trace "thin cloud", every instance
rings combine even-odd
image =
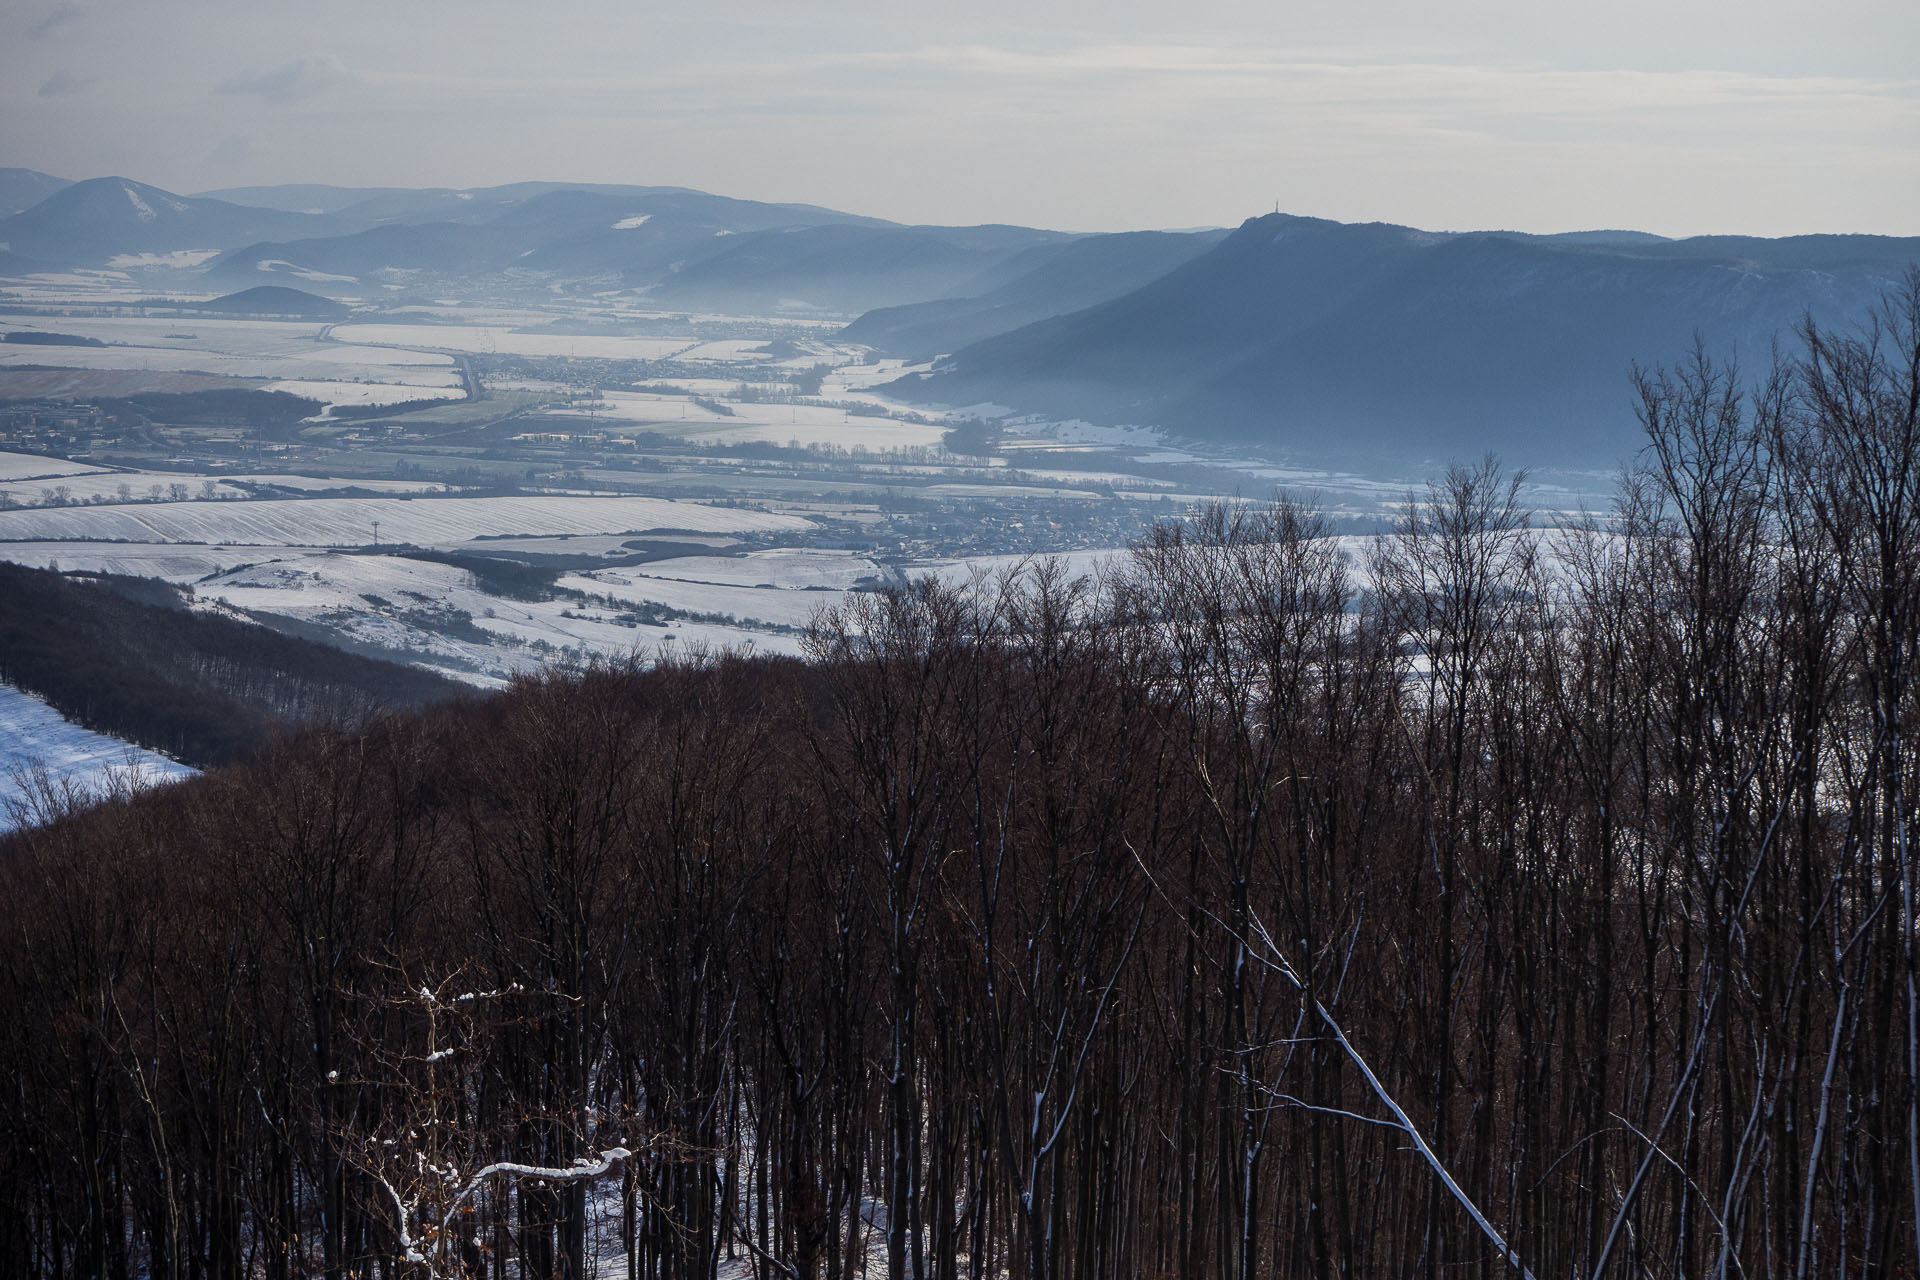
[[[1233,120],[1265,108],[1317,113],[1316,119],[1397,129],[1416,123],[1508,117],[1606,127],[1672,127],[1677,112],[1696,124],[1708,112],[1729,123],[1751,122],[1763,111],[1769,128],[1912,128],[1920,112],[1920,80],[1714,71],[1585,70],[1368,55],[1345,49],[1310,50],[1189,44],[1098,44],[1037,53],[976,44],[677,65],[639,77],[573,76],[478,77],[410,69],[368,78],[401,98],[429,89],[440,99],[567,104],[568,109],[669,115],[710,112],[728,116],[825,108],[836,101],[847,111],[898,112],[905,103],[939,100],[973,113],[1029,109],[1036,98],[1079,103],[1088,119],[1130,117],[1129,104],[1148,101],[1156,113],[1216,111]]]
[[[67,96],[81,92],[92,85],[94,81],[90,78],[80,78],[63,69],[57,71],[42,84],[37,91],[38,96],[44,98]]]
[[[217,86],[216,92],[226,94],[252,94],[272,102],[289,102],[309,98],[342,85],[355,82],[358,78],[335,56],[324,53],[302,57],[289,64],[259,75],[231,78]]]
[[[37,40],[51,35],[61,28],[74,22],[85,16],[85,9],[80,5],[69,1],[56,6],[41,21],[29,28],[29,35]]]

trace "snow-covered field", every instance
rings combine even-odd
[[[852,551],[804,548],[775,548],[734,556],[688,556],[659,560],[618,570],[622,574],[754,587],[767,586],[789,589],[828,588],[844,590],[881,575],[882,569],[867,557]]]
[[[133,786],[164,782],[192,775],[195,771],[161,755],[72,724],[38,698],[0,682],[0,831],[15,826],[15,810],[33,794],[32,773],[38,766],[56,788],[70,788],[87,796],[101,796]]]
[[[212,318],[82,317],[50,316],[0,319],[0,329],[53,331],[101,340],[107,347],[53,347],[19,344],[0,346],[0,364],[31,364],[92,369],[132,369],[166,372],[200,372],[224,376],[352,384],[361,380],[408,387],[459,388],[460,382],[453,358],[444,354],[365,346],[324,340],[325,326],[317,322],[216,319]]]
[[[922,372],[931,368],[931,362],[910,365],[901,359],[881,359],[868,362],[855,362],[842,365],[827,375],[822,384],[822,396],[829,399],[862,401],[891,408],[893,403],[867,389],[891,381],[911,372]]]
[[[257,546],[228,547],[154,543],[82,542],[0,542],[0,559],[33,568],[56,569],[65,572],[94,572],[157,578],[180,584],[192,583],[213,574],[261,560],[265,554],[286,555],[297,548],[274,548],[270,554]]]
[[[310,352],[268,355],[227,353],[203,348],[137,347],[133,346],[32,348],[10,345],[0,349],[0,365],[38,365],[105,370],[132,369],[159,372],[198,372],[224,377],[345,381],[377,369],[381,380],[423,387],[457,387],[458,375],[451,365],[435,366],[432,354],[419,354],[414,362],[403,365],[379,358],[387,354],[373,348],[314,346]]]
[[[681,378],[644,379],[631,384],[636,391],[649,393],[648,398],[663,399],[678,399],[679,397],[664,393],[679,391],[695,395],[720,397],[731,395],[739,385],[738,379],[707,378],[703,377]],[[625,397],[623,392],[605,392],[611,400]]]
[[[0,481],[0,493],[19,506],[35,506],[50,498],[77,503],[114,503],[160,501],[172,497],[172,486],[181,485],[190,496],[228,498],[242,496],[245,492],[218,478],[167,472],[94,470],[83,474],[17,481]]]
[[[834,590],[802,590],[722,584],[646,575],[612,568],[586,574],[571,574],[558,579],[558,587],[632,603],[654,603],[689,613],[728,616],[745,623],[758,622],[781,627],[804,628],[820,607],[840,604],[845,592]]]
[[[731,363],[767,359],[760,349],[766,345],[765,339],[729,339],[703,342],[677,354],[680,360]]]
[[[683,396],[656,391],[629,392],[607,391],[599,401],[579,403],[550,415],[578,418],[595,429],[616,429],[624,423],[690,443],[709,444],[767,443],[805,447],[862,448],[876,452],[912,447],[938,447],[946,430],[942,426],[855,415],[834,407],[772,403],[730,403],[731,415],[718,413]],[[711,386],[681,386],[705,396],[728,396],[739,384],[726,382]]]
[[[795,532],[811,527],[803,518],[749,509],[642,497],[509,496],[481,498],[327,498],[292,500],[186,502],[127,506],[46,508],[0,511],[0,542],[85,540],[219,544],[357,546],[375,543],[374,522],[381,524],[377,541],[443,546],[489,535],[544,535],[688,530],[698,532]]]
[[[652,429],[666,429],[681,423],[707,423],[728,421],[726,416],[693,402],[691,397],[653,392],[602,391],[599,399],[579,402],[549,411],[549,416],[578,418],[586,422],[602,424],[641,423]],[[737,384],[727,383],[724,390],[713,391],[716,396],[730,392]]]
[[[124,253],[115,255],[108,260],[108,266],[120,270],[189,270],[212,260],[221,254],[218,249],[200,249],[159,252]]]
[[[676,356],[697,345],[696,338],[606,335],[578,335],[516,332],[512,327],[496,325],[409,325],[372,322],[335,325],[331,333],[335,341],[448,351],[590,358],[652,360]]]
[[[39,455],[0,451],[0,483],[45,477],[74,476],[100,472],[106,469],[86,464],[71,462],[64,459]]]
[[[54,271],[7,277],[6,291],[11,301],[65,306],[77,303],[148,303],[158,300],[185,305],[209,299],[214,295],[206,292],[184,293],[179,291],[155,288],[148,279],[137,282],[123,269],[82,269]]]
[[[314,283],[359,283],[355,277],[310,268],[282,259],[264,259],[255,263],[256,269],[265,273],[288,275]]]
[[[283,379],[269,384],[265,390],[284,392],[332,404],[357,405],[385,405],[425,399],[459,399],[465,392],[457,385],[430,386],[385,382],[326,381],[306,379]]]
[[[285,474],[250,473],[228,477],[231,481],[268,485],[290,490],[320,492],[353,489],[385,494],[423,494],[452,492],[456,487],[440,481],[334,477],[319,477]]]
[[[1001,576],[1046,559],[1060,561],[1069,578],[1087,578],[1096,581],[1124,566],[1129,553],[1125,548],[1100,548],[1070,551],[1050,556],[1002,555],[958,558],[947,560],[932,560],[908,566],[906,572],[909,578],[932,574],[948,585],[965,586],[977,580],[991,582]]]
[[[1090,490],[1055,487],[1009,485],[955,482],[925,486],[923,492],[934,497],[975,498],[1048,497],[1079,500],[1092,500],[1104,496]]]
[[[669,558],[638,565],[565,575],[556,583],[560,588],[624,602],[660,604],[686,613],[729,615],[743,622],[798,629],[806,627],[820,608],[842,604],[849,589],[880,584],[885,572],[871,560],[854,552],[800,548],[776,548],[735,556],[690,556]]]
[[[385,649],[396,657],[438,667],[486,685],[553,661],[653,653],[665,644],[797,653],[798,637],[769,633],[764,626],[674,621],[669,626],[637,625],[624,608],[589,605],[573,598],[522,602],[486,593],[463,568],[393,556],[309,552],[262,561],[198,583],[195,594],[233,607],[281,615],[326,627],[355,642]],[[767,596],[817,597],[813,592],[761,592]],[[696,612],[734,612],[683,605]]]
[[[806,406],[789,407],[744,404],[735,407],[735,416],[679,433],[686,441],[707,444],[767,443],[805,447],[825,447],[876,452],[915,447],[938,448],[945,433],[941,426],[849,415],[839,410]]]

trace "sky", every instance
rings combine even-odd
[[[534,179],[686,186],[744,198],[800,201],[915,223],[1007,222],[1083,231],[1228,225],[1270,210],[1445,230],[1634,228],[1666,234],[1920,233],[1920,4],[1910,0],[1619,0],[1346,0],[975,1],[931,7],[916,0],[457,0],[5,0],[0,5],[0,161],[74,179],[117,174],[181,192],[274,182],[467,187]]]

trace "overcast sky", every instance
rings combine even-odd
[[[749,198],[804,201],[913,222],[1013,222],[1085,230],[1230,224],[1272,208],[1345,220],[1387,220],[1438,229],[1631,227],[1666,233],[1920,232],[1920,1],[1646,1],[1132,0],[970,0],[933,9],[910,0],[457,0],[8,0],[0,10],[0,161],[75,178],[119,174],[182,192],[253,183],[478,186],[533,178],[680,185]]]

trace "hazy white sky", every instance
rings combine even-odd
[[[969,0],[936,8],[909,0],[323,0],[6,0],[0,11],[0,161],[78,178],[117,173],[181,191],[266,182],[471,186],[535,178],[681,185],[750,198],[804,201],[914,222],[1004,221],[1092,230],[1227,224],[1271,208],[1348,220],[1389,220],[1440,229],[1633,227],[1666,233],[1860,231],[1920,235],[1920,1],[1467,0],[1159,0]]]

